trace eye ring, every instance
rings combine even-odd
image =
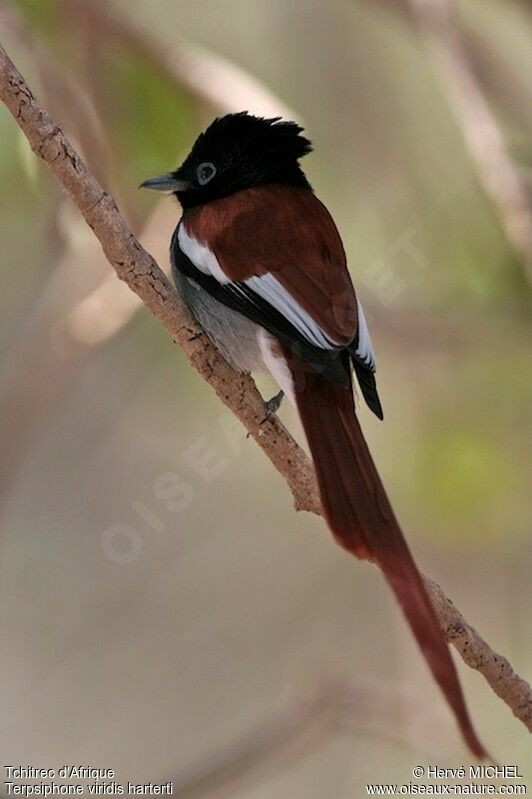
[[[197,168],[196,173],[198,182],[200,186],[204,186],[214,178],[216,174],[216,169],[215,165],[211,162],[202,162]]]

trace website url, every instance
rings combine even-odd
[[[449,795],[462,796],[487,795],[526,796],[527,790],[526,785],[506,785],[496,786],[492,784],[476,784],[471,783],[458,785],[444,784],[421,784],[410,783],[401,785],[366,785],[367,795],[388,796]]]

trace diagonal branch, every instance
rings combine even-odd
[[[0,505],[8,495],[29,447],[34,430],[47,418],[92,350],[120,332],[142,306],[142,300],[124,285],[118,285],[104,255],[88,254],[86,247],[76,256],[79,240],[68,235],[59,264],[35,309],[38,321],[23,341],[19,341],[10,353],[7,374],[0,387],[0,449],[5,456],[0,466]],[[79,51],[85,44],[84,37],[98,34],[102,41],[116,42],[151,61],[176,85],[183,85],[201,103],[206,102],[219,112],[240,110],[242,103],[266,114],[293,114],[262,83],[240,68],[186,43],[171,50],[150,38],[148,32],[119,16],[113,8],[79,0],[63,0],[65,10],[69,10],[77,23],[75,44]],[[44,101],[50,112],[75,139],[97,180],[117,194],[109,173],[111,151],[105,136],[107,125],[94,85],[94,64],[87,97],[54,59],[33,37],[21,14],[4,0],[0,0],[0,24],[10,32],[38,75]],[[75,257],[88,264],[93,257],[97,275],[101,265],[105,275],[89,294],[81,299],[70,291],[77,277],[69,267]],[[154,213],[135,228],[150,245],[159,225],[171,208],[162,201]],[[127,197],[118,197],[130,226],[135,218],[131,205],[124,207]],[[55,316],[47,311],[54,303]],[[88,24],[79,26],[84,14]],[[58,308],[57,300],[70,306]],[[77,305],[70,309],[73,298]]]
[[[321,514],[320,504],[312,465],[303,451],[277,419],[264,420],[265,406],[250,376],[237,374],[225,361],[205,336],[196,336],[197,326],[154,259],[145,251],[132,234],[112,199],[100,186],[54,121],[35,99],[24,79],[0,45],[0,96],[25,134],[34,152],[45,161],[67,191],[100,242],[105,254],[121,280],[125,281],[164,326],[175,342],[181,346],[193,367],[199,372],[242,423],[286,481],[292,493],[296,509]],[[432,600],[447,639],[454,643],[464,660],[483,675],[493,689],[508,705],[519,719],[532,731],[532,692],[529,685],[517,675],[502,657],[497,655],[463,618],[439,588],[427,581]],[[470,650],[476,653],[474,657],[464,654]]]
[[[445,594],[440,586],[432,580],[424,577],[425,585],[432,603],[437,613],[439,621],[447,641],[453,645],[467,665],[476,670],[481,672],[494,691],[512,710],[514,714],[532,731],[532,688],[525,680],[515,673],[510,663],[505,657],[494,652],[487,643],[466,620],[450,599]]]
[[[160,320],[175,342],[181,346],[193,366],[210,384],[226,405],[235,413],[281,473],[285,475],[294,496],[297,508],[320,513],[312,466],[297,444],[277,420],[261,424],[265,414],[265,406],[249,375],[238,375],[224,360],[213,345],[204,336],[196,337],[197,326],[161,269],[137,241],[118,210],[114,201],[101,187],[55,122],[37,102],[26,83],[3,49],[0,47],[0,96],[27,137],[33,151],[48,164],[69,194],[100,242],[104,252],[119,278],[127,283],[154,315]],[[299,473],[290,468],[295,461],[302,467]]]

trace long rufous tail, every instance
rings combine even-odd
[[[324,514],[338,543],[357,557],[373,561],[380,566],[402,609],[429,666],[453,711],[464,738],[472,752],[481,759],[487,755],[473,728],[465,703],[454,662],[419,573],[395,516],[362,433],[355,411],[352,388],[333,384],[321,375],[305,371],[292,354],[291,363],[294,378],[297,406],[315,465]]]

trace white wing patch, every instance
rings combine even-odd
[[[221,284],[229,284],[231,281],[223,271],[214,253],[206,246],[200,242],[193,236],[188,233],[184,224],[180,224],[178,232],[178,241],[181,250],[200,271],[215,278]]]
[[[373,372],[376,370],[376,360],[365,316],[360,302],[357,297],[358,313],[358,344],[356,354]]]
[[[267,273],[259,277],[255,276],[243,281],[258,295],[264,299],[278,311],[313,345],[325,349],[331,349],[339,346],[333,341],[271,273]]]

